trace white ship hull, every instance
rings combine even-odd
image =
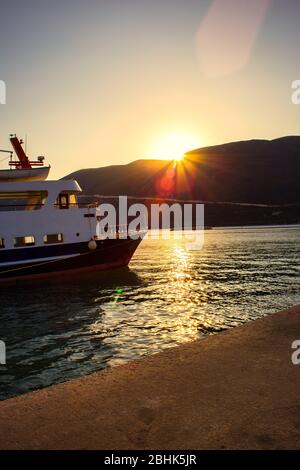
[[[45,167],[41,167],[24,169],[12,169],[0,170],[0,181],[5,181],[9,182],[18,181],[43,181],[47,179],[50,170],[50,166]]]

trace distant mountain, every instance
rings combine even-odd
[[[159,197],[216,202],[231,202],[261,204],[288,204],[300,202],[300,136],[290,136],[272,140],[255,140],[236,142],[193,150],[187,153],[184,160],[175,166],[173,161],[159,160],[138,160],[126,165],[117,165],[105,167],[79,170],[65,177],[64,179],[73,178],[79,182],[85,194],[118,195],[124,195],[140,197]]]

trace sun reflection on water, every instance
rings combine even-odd
[[[71,378],[162,351],[167,348],[221,331],[272,312],[280,310],[300,301],[300,284],[299,263],[300,243],[299,230],[256,230],[247,231],[208,231],[203,249],[196,251],[188,250],[185,240],[176,239],[175,233],[170,240],[158,239],[143,240],[128,269],[107,273],[94,274],[81,279],[29,291],[20,287],[22,295],[16,297],[14,289],[6,289],[0,292],[2,326],[1,333],[9,346],[10,363],[9,372],[1,374],[0,397],[6,397]]]

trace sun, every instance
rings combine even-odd
[[[179,162],[184,158],[184,154],[189,151],[197,148],[201,147],[200,137],[188,132],[178,131],[174,131],[163,134],[159,137],[157,139],[150,148],[149,154],[150,158],[172,160]]]

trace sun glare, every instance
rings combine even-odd
[[[201,147],[200,139],[195,135],[189,133],[183,132],[171,132],[161,136],[153,145],[149,153],[151,158],[171,160],[180,161],[184,158],[184,154],[190,150]]]

